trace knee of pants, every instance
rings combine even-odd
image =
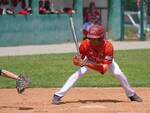
[[[119,79],[119,81],[123,81],[121,80],[126,81],[127,81],[127,79],[123,72],[118,72],[120,73],[116,73],[112,74],[116,77],[115,78]]]
[[[113,75],[118,76],[123,75],[123,72],[121,71],[113,71]]]
[[[76,73],[78,73],[75,75],[79,75],[80,78],[86,73],[90,70],[89,68],[84,66],[85,67],[81,67]]]

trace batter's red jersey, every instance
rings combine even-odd
[[[94,63],[89,63],[85,65],[88,66],[88,67],[101,73],[102,74],[104,74],[108,69],[108,65],[112,63],[113,57],[113,47],[110,41],[104,39],[101,44],[102,45],[94,46],[92,45],[90,40],[89,39],[85,39],[87,40],[82,41],[80,45],[79,49],[82,59],[85,59],[83,58],[88,57],[86,58]],[[79,65],[78,62],[77,58],[75,57],[74,56],[74,61],[73,61],[75,65]]]
[[[79,48],[80,52],[80,53],[82,56],[83,59],[85,56],[90,60],[94,62],[99,64],[100,63],[104,64],[108,64],[112,63],[113,57],[113,47],[111,42],[105,39],[103,40],[102,45],[94,46],[92,45],[90,40],[89,39],[85,39],[87,40],[82,41]]]
[[[113,47],[110,41],[104,39],[101,44],[102,45],[94,46],[92,45],[90,40],[89,39],[85,39],[87,40],[82,41],[80,45],[79,49],[82,59],[85,59],[83,58],[88,57],[86,58],[94,63],[89,63],[85,65],[88,66],[88,67],[101,73],[102,74],[104,74],[108,69],[108,65],[112,63],[113,57]],[[79,66],[79,62],[76,56],[75,56],[73,60],[73,63],[78,66]]]

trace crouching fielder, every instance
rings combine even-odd
[[[53,95],[52,102],[54,104],[59,104],[61,100],[61,99],[67,92],[76,82],[79,79],[86,73],[91,70],[91,69],[101,73],[101,74],[105,74],[108,70],[119,80],[128,98],[132,101],[142,102],[142,100],[135,92],[130,86],[128,82],[127,78],[121,70],[118,65],[115,61],[113,57],[113,51],[114,53],[113,47],[110,41],[106,40],[105,35],[105,31],[103,27],[98,25],[93,25],[89,30],[87,35],[87,39],[83,40],[81,43],[79,48],[80,52],[80,56],[75,56],[73,60],[73,63],[78,66],[80,66],[80,69],[70,76],[69,78],[61,89]]]

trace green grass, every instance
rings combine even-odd
[[[72,63],[72,58],[74,54],[75,53],[69,53],[65,54],[50,54],[42,55],[22,56],[21,56],[0,57],[0,66],[4,69],[9,70],[17,74],[22,73],[28,74],[32,81],[32,87],[61,87],[70,75],[77,70],[77,66],[76,68]],[[141,50],[130,50],[116,51],[115,54],[115,58],[119,65],[122,70],[127,76],[131,85],[133,86],[142,87],[149,87],[150,85],[150,49],[145,49]],[[102,75],[96,72],[92,71],[87,74],[77,82],[76,86],[85,87],[95,87],[120,86],[119,82],[117,81],[115,77],[108,73],[106,75]],[[10,88],[15,87],[15,81],[12,80],[7,78],[1,77],[0,78],[0,88]]]

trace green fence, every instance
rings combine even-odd
[[[33,0],[32,8],[33,10],[33,14],[31,15],[25,16],[15,15],[17,16],[12,16],[8,15],[0,16],[0,46],[13,46],[17,45],[36,44],[46,44],[57,43],[68,42],[73,41],[69,23],[69,18],[67,14],[54,14],[42,15],[38,13],[38,4],[37,0]],[[74,19],[76,27],[78,28],[77,31],[78,38],[81,39],[82,38],[82,34],[80,29],[82,26],[82,11],[79,11],[78,13],[74,15]],[[82,5],[80,0],[76,0],[75,4],[73,4],[75,9],[76,7],[78,10],[82,9]],[[76,5],[76,4],[80,4],[81,5]]]
[[[123,15],[123,0],[110,0],[109,3],[109,17],[107,18],[109,18],[108,22],[109,20],[108,24],[109,36],[110,39],[117,40],[121,40],[123,39],[124,31],[123,20],[124,22]]]
[[[38,13],[38,0],[32,0],[32,8],[33,12],[32,15],[24,16],[17,15],[15,16],[3,15],[5,16],[0,16],[0,46],[10,46],[23,45],[48,44],[61,43],[68,42],[72,42],[73,40],[70,28],[69,22],[69,18],[67,14],[54,14],[42,15]],[[115,40],[121,40],[123,36],[123,19],[122,14],[123,16],[122,9],[122,1],[124,0],[108,0],[108,23],[107,27],[108,27],[109,34],[108,38]],[[82,15],[83,11],[83,1],[81,0],[73,0],[73,7],[78,10],[76,14],[74,16],[75,23],[77,30],[77,35],[80,41],[82,38],[82,27],[83,19]],[[63,1],[67,2],[67,0]]]

